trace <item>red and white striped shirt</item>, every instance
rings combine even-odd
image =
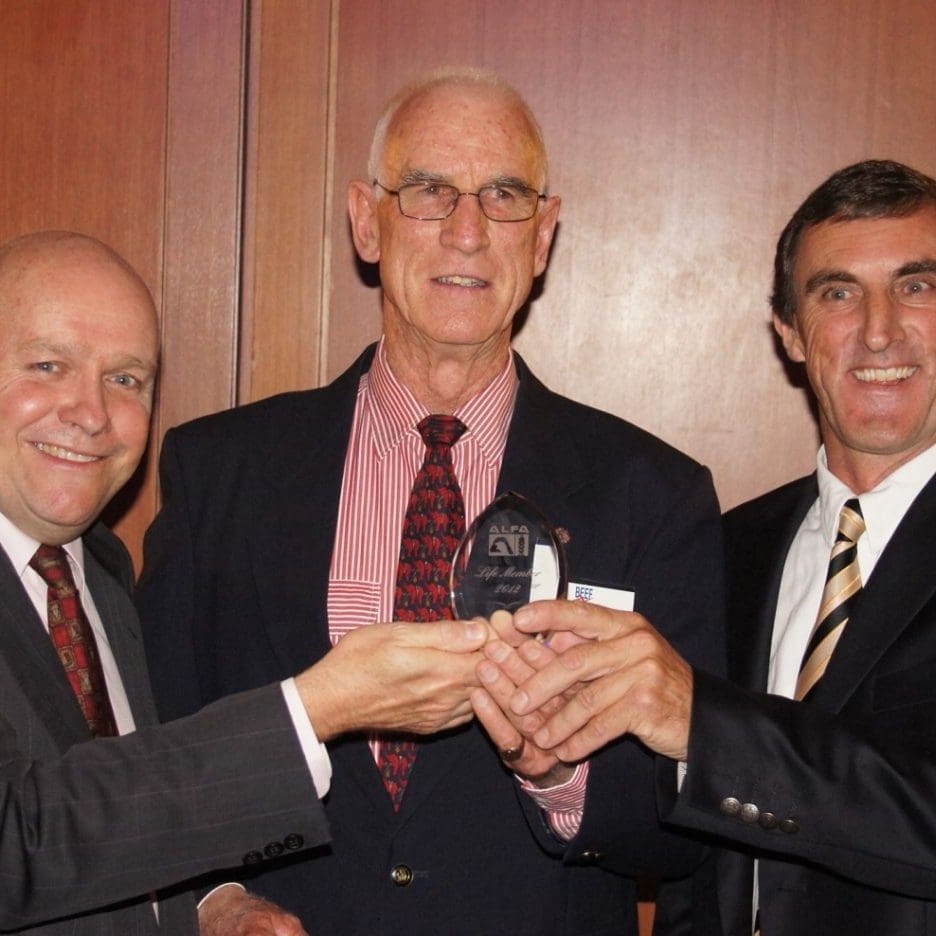
[[[369,372],[361,377],[344,469],[335,543],[330,569],[327,608],[332,644],[356,627],[392,619],[393,599],[403,521],[412,485],[424,458],[425,444],[416,426],[428,412],[390,372],[382,339]],[[454,467],[463,495],[468,525],[494,499],[518,385],[512,352],[504,369],[487,387],[454,414],[468,427],[452,449]],[[587,769],[580,769],[569,783],[544,791],[524,785],[540,806],[549,812],[553,828],[566,839],[576,834],[581,818]]]

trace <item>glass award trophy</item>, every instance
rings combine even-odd
[[[451,596],[456,618],[489,617],[497,609],[512,611],[532,601],[564,596],[566,591],[566,562],[563,548],[552,526],[535,504],[516,492],[508,492],[498,496],[471,524],[453,558],[451,577]]]

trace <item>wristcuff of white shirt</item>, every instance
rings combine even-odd
[[[332,769],[326,746],[319,741],[301,700],[294,678],[281,681],[281,689],[318,796],[321,800],[328,792],[332,775]]]
[[[205,902],[221,889],[229,887],[235,887],[246,893],[246,888],[240,882],[226,882],[215,887],[197,902],[197,909],[201,909]]]

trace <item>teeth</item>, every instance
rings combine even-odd
[[[914,366],[904,366],[900,367],[880,368],[868,368],[854,371],[854,376],[859,380],[863,382],[876,383],[884,383],[896,381],[908,378],[916,372],[917,368]]]
[[[470,277],[455,275],[449,276],[442,276],[438,278],[439,282],[449,285],[472,287],[480,287],[486,285],[486,281]]]
[[[33,444],[40,451],[51,456],[64,460],[85,463],[93,462],[99,460],[99,456],[81,454],[62,447],[46,443],[37,442]]]

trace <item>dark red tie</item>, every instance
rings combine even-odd
[[[60,546],[41,545],[29,563],[48,585],[47,609],[50,636],[92,735],[96,737],[108,737],[116,735],[116,726],[91,626],[83,610],[64,549]]]
[[[454,416],[429,415],[419,423],[418,428],[426,444],[424,461],[415,479],[404,519],[394,601],[394,620],[431,622],[452,617],[449,592],[449,582],[452,557],[465,531],[465,509],[461,490],[454,472],[451,448],[467,427]],[[378,765],[395,810],[400,808],[408,777],[416,756],[416,743],[409,740],[380,740]]]

